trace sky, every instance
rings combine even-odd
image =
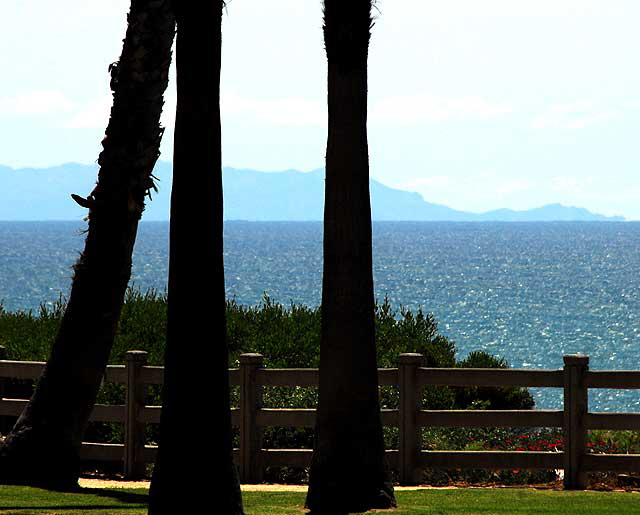
[[[583,207],[598,213],[640,220],[640,67],[639,2],[635,0],[378,0],[369,56],[369,144],[371,176],[386,185],[420,193],[428,201],[477,212],[500,208],[527,209],[553,203]],[[126,27],[127,1],[47,0],[3,0],[3,29],[0,33],[0,164],[16,167],[43,167],[69,162],[92,163],[97,159],[111,103],[108,64],[118,59]],[[326,59],[323,46],[321,0],[230,0],[224,14],[221,87],[224,166],[271,171],[290,169],[309,171],[323,166],[326,140]],[[163,123],[167,126],[160,159],[171,161],[175,87],[173,77],[168,89]]]

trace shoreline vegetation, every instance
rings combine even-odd
[[[265,293],[259,305],[251,307],[240,305],[234,299],[227,301],[227,335],[229,347],[229,367],[236,367],[238,355],[246,351],[264,354],[266,367],[291,368],[317,368],[319,360],[320,309],[294,304],[287,306],[273,301]],[[438,332],[437,322],[432,315],[421,310],[394,309],[386,299],[375,304],[375,317],[378,367],[395,367],[398,354],[405,352],[417,352],[425,355],[425,367],[507,368],[506,360],[481,351],[471,352],[465,359],[457,359],[455,343]],[[149,352],[149,365],[163,365],[166,328],[166,296],[155,291],[130,288],[127,292],[109,364],[122,364],[127,350],[144,350]],[[562,450],[562,432],[550,429],[482,428],[423,428],[423,448],[446,450]],[[46,361],[65,308],[65,300],[61,297],[52,306],[42,304],[37,311],[6,311],[0,304],[0,343],[7,349],[7,359],[25,361]],[[532,409],[535,401],[526,388],[428,387],[423,392],[422,409]],[[446,470],[426,470],[422,482],[435,485],[445,485],[462,481],[472,484],[524,484],[553,482],[557,480],[555,471],[526,471]],[[317,389],[302,387],[265,387],[264,407],[313,408],[317,401]],[[632,431],[591,431],[589,445],[593,452],[637,452],[640,448],[640,434]],[[265,448],[312,448],[314,435],[312,429],[276,427],[265,429],[263,444]],[[115,423],[90,423],[84,441],[118,443],[123,441],[123,426]],[[265,480],[269,482],[307,483],[309,470],[275,467],[266,471]],[[97,402],[103,404],[123,404],[125,394],[123,385],[106,384],[101,388]],[[29,398],[34,382],[13,380],[5,384],[5,397]],[[393,409],[398,405],[398,390],[393,387],[380,387],[381,407]],[[117,477],[122,464],[89,464],[84,467],[86,471]],[[398,428],[384,427],[384,436],[387,449],[397,446]],[[160,426],[151,424],[147,426],[147,444],[157,444]],[[153,405],[161,405],[160,387],[149,388],[147,403]],[[615,482],[615,475],[600,475],[592,481]],[[231,406],[238,406],[238,390],[231,389]],[[10,429],[11,422],[0,424],[0,434]],[[184,352],[189,352],[190,342],[183,342]]]
[[[266,367],[318,367],[319,355],[320,307],[313,307],[292,303],[287,306],[272,299],[265,293],[257,306],[245,306],[232,299],[226,301],[227,335],[230,354],[229,367],[235,366],[239,354],[249,352],[264,354]],[[425,367],[475,367],[508,368],[507,360],[481,351],[471,352],[465,359],[457,360],[455,342],[439,333],[437,321],[431,313],[426,313],[420,308],[414,311],[401,306],[396,310],[386,298],[375,303],[376,342],[378,367],[394,367],[399,354],[405,352],[417,352],[425,355]],[[113,349],[109,360],[109,364],[124,364],[127,350],[143,350],[149,352],[149,365],[162,365],[164,360],[167,300],[166,294],[153,289],[143,291],[135,287],[127,290]],[[46,361],[66,307],[66,299],[62,295],[52,304],[41,303],[37,310],[6,310],[0,301],[0,344],[6,348],[8,359],[19,360]],[[533,407],[533,400],[520,389],[521,399],[517,408],[524,409]]]

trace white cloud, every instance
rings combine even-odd
[[[166,128],[172,130],[175,126],[175,116],[177,99],[175,93],[171,92],[165,95],[165,100],[161,116],[161,125]]]
[[[72,113],[65,119],[60,122],[59,126],[63,128],[88,129],[106,129],[109,120],[113,99],[111,94],[105,94],[86,103]],[[171,94],[166,97],[161,118],[161,125],[167,128],[173,128],[175,123],[175,111],[176,99],[175,95]]]
[[[513,175],[495,170],[487,169],[461,174],[425,177],[397,183],[386,181],[385,183],[397,188],[420,193],[426,201],[445,205],[459,210],[475,212],[484,212],[500,208],[508,208],[517,210],[530,209],[554,203],[560,203],[567,206],[584,207],[592,212],[610,216],[622,214],[630,219],[640,219],[640,211],[637,207],[637,200],[640,190],[633,179],[626,181],[618,179],[622,184],[621,188],[609,189],[609,181],[590,175],[564,175],[528,177],[524,175]]]
[[[389,96],[373,105],[370,117],[373,123],[407,125],[418,125],[424,123],[452,120],[485,120],[499,117],[511,112],[510,108],[502,104],[494,104],[484,98],[477,96],[448,97],[429,95]]]
[[[450,177],[442,175],[413,179],[412,180],[398,184],[396,187],[403,190],[415,192],[424,191],[428,191],[432,189],[441,189],[446,188],[451,185],[452,181]]]
[[[511,195],[516,193],[520,193],[533,190],[536,186],[532,180],[525,178],[507,180],[503,182],[498,182],[495,186],[495,190],[498,195]]]
[[[232,122],[254,126],[262,126],[317,127],[326,126],[326,107],[322,102],[300,97],[276,98],[268,99],[252,97],[244,97],[233,93],[221,95],[221,114],[223,121]],[[108,121],[113,98],[108,94],[86,103],[78,108],[58,125],[65,128],[105,128]],[[166,96],[161,121],[162,125],[168,128],[173,128],[175,124],[176,96],[171,92]]]
[[[589,176],[584,177],[564,176],[555,176],[551,178],[551,186],[553,190],[563,193],[579,193],[584,192],[591,188],[594,182],[593,177]]]
[[[428,122],[450,120],[487,119],[496,118],[511,111],[506,106],[493,104],[484,98],[472,96],[460,97],[441,97],[426,95],[388,97],[377,103],[370,110],[370,119],[372,123],[412,125]],[[327,108],[325,100],[298,96],[293,96],[278,98],[266,98],[241,95],[231,91],[227,92],[222,91],[221,96],[221,114],[223,122],[233,122],[255,126],[299,127],[327,127]],[[163,124],[168,127],[173,127],[175,108],[175,96],[169,95],[166,101],[163,116]]]
[[[248,97],[239,95],[235,93],[222,93],[221,98],[221,110],[223,119],[253,124],[266,125],[303,127],[321,127],[326,126],[327,113],[326,106],[322,101],[301,97],[269,98]]]
[[[224,122],[235,122],[249,126],[262,126],[317,127],[326,126],[326,106],[321,102],[300,97],[276,98],[268,99],[253,97],[244,97],[233,93],[223,94],[221,96],[221,116]],[[106,95],[83,104],[58,125],[65,128],[105,128],[108,122],[112,100],[111,95]],[[175,125],[176,95],[170,91],[166,96],[160,123],[165,127],[172,130]]]
[[[112,103],[112,95],[104,95],[85,104],[78,109],[69,117],[60,123],[60,127],[64,128],[101,129],[105,129],[109,120],[110,110]]]
[[[416,23],[427,18],[503,17],[522,17],[543,16],[547,17],[568,16],[582,16],[610,14],[611,15],[620,14],[624,7],[612,2],[603,0],[540,0],[534,1],[494,0],[484,0],[480,2],[476,0],[449,0],[445,2],[438,0],[425,0],[418,2],[411,2],[412,18]],[[625,0],[621,1],[631,8],[636,7],[632,1]],[[382,9],[385,15],[385,5],[383,4]]]
[[[231,92],[223,92],[221,94],[221,116],[223,125],[230,122],[249,127],[261,126],[298,127],[321,127],[326,126],[326,106],[321,102],[302,97],[270,98],[247,97]],[[170,92],[166,97],[161,122],[164,127],[171,128],[175,127],[176,95]]]
[[[617,108],[595,106],[591,101],[577,101],[572,103],[553,105],[544,112],[535,116],[531,122],[531,127],[535,129],[545,129],[549,128],[558,129],[579,129],[595,125],[612,120],[620,116],[620,112]]]
[[[474,212],[482,212],[502,207],[515,208],[524,205],[528,207],[536,207],[543,204],[539,200],[539,191],[534,183],[525,177],[509,177],[492,170],[478,170],[467,173],[447,176],[442,175],[422,178],[394,185],[399,188],[420,193],[426,201],[445,205],[457,209]]]
[[[0,98],[0,113],[4,114],[21,115],[47,115],[68,112],[74,108],[74,103],[65,96],[65,94],[59,91],[47,90],[35,90],[29,92],[21,93],[8,97]]]

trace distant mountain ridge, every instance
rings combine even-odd
[[[317,221],[323,219],[324,187],[324,169],[305,173],[294,170],[267,173],[253,170],[225,167],[223,171],[225,220],[278,221]],[[86,215],[86,210],[77,205],[70,197],[71,192],[85,197],[93,188],[97,174],[97,165],[68,164],[40,169],[29,168],[15,169],[0,165],[0,221],[70,220],[79,219]],[[384,221],[624,221],[622,216],[609,217],[592,213],[585,209],[552,204],[531,210],[519,211],[500,209],[482,213],[471,213],[452,209],[446,206],[425,201],[420,194],[391,188],[371,179],[370,184],[373,220]],[[147,205],[143,219],[149,221],[168,220],[172,165],[167,162],[158,162],[153,174],[159,178],[159,191]],[[194,200],[199,193],[194,190]]]

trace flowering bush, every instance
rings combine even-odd
[[[564,438],[561,430],[557,429],[485,428],[462,428],[458,429],[434,428],[424,428],[423,433],[423,448],[428,450],[505,451],[523,451],[560,452],[564,450]],[[453,483],[514,484],[555,483],[562,478],[562,470],[525,470],[515,469],[507,470],[459,469],[431,469],[424,472],[423,481],[430,484],[441,485]],[[640,431],[590,431],[587,443],[587,451],[593,453],[627,453],[632,454],[640,452]],[[592,487],[607,488],[625,486],[616,473],[599,473],[590,475],[590,483]]]
[[[595,453],[600,453],[635,454],[640,452],[640,431],[595,431],[590,431],[589,439],[587,444],[588,452]]]

